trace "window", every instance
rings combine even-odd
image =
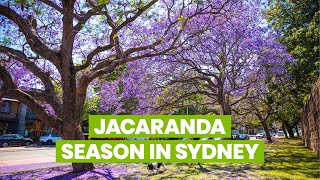
[[[12,136],[8,135],[3,135],[5,136],[1,136],[1,139],[12,139]]]
[[[19,135],[18,136],[17,134],[16,139],[23,139],[23,136]]]
[[[50,134],[51,133],[46,133],[41,136],[45,137],[48,137]]]
[[[53,134],[50,136],[55,137],[61,137],[57,134]]]
[[[1,137],[0,135],[0,139],[6,139],[8,137],[6,135],[2,135]]]
[[[1,112],[4,113],[10,113],[10,102],[9,101],[5,101],[2,103]]]

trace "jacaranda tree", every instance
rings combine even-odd
[[[292,57],[286,52],[286,48],[276,40],[281,36],[269,27],[265,26],[263,22],[261,3],[260,1],[238,1],[232,10],[231,16],[224,16],[210,24],[201,35],[188,38],[186,43],[176,49],[165,54],[154,58],[150,58],[140,63],[136,62],[129,64],[119,81],[106,82],[102,89],[102,96],[111,95],[107,92],[114,92],[108,99],[101,101],[101,107],[107,110],[112,107],[116,109],[115,113],[125,112],[125,101],[118,97],[135,98],[138,102],[134,113],[157,113],[164,107],[179,107],[181,105],[189,106],[197,100],[196,106],[206,107],[206,113],[223,114],[241,113],[241,102],[250,96],[255,95],[259,98],[262,91],[266,92],[265,88],[262,90],[260,82],[264,85],[269,81],[280,82],[281,76],[286,76],[285,65],[293,62]],[[258,89],[260,93],[252,93]],[[139,68],[136,66],[142,66],[145,68]],[[116,93],[116,89],[121,90]],[[126,88],[121,89],[122,85]]]
[[[0,96],[9,96],[18,100],[25,104],[44,122],[50,126],[65,139],[84,139],[81,127],[81,115],[88,88],[91,82],[98,78],[109,74],[119,67],[129,62],[141,59],[155,57],[162,55],[180,47],[191,37],[198,35],[212,22],[222,16],[229,16],[228,10],[232,8],[233,0],[204,1],[184,0],[177,1],[173,0],[154,0],[112,1],[104,0],[98,1],[88,0],[84,1],[68,0],[22,0],[20,1],[1,1],[0,8],[1,37],[0,48],[1,57],[0,66],[0,77],[2,84],[0,92]],[[94,168],[92,164],[83,164],[73,164],[74,171],[90,170]]]

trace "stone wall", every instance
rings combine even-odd
[[[301,116],[302,129],[303,137],[303,141],[306,147],[310,148],[311,149],[315,152],[316,152],[319,158],[320,158],[320,78],[319,78],[316,84],[313,88],[309,97],[309,98],[304,107]]]

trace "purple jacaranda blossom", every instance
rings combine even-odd
[[[204,97],[203,104],[212,109],[214,113],[225,113],[230,114],[233,107],[239,107],[239,103],[248,96],[249,92],[256,88],[262,87],[267,77],[271,75],[275,77],[271,79],[272,81],[283,82],[287,78],[285,66],[288,63],[294,63],[293,59],[286,51],[286,47],[277,41],[280,36],[279,32],[274,32],[271,28],[262,26],[263,18],[259,0],[245,3],[233,4],[230,12],[230,17],[208,18],[205,21],[211,23],[201,35],[193,37],[186,38],[186,43],[166,55],[142,60],[127,64],[127,68],[124,71],[119,82],[122,85],[118,87],[119,93],[109,93],[112,87],[112,82],[105,82],[102,91],[103,102],[102,106],[108,108],[112,107],[123,108],[129,99],[138,101],[134,106],[134,110],[126,113],[145,114],[150,114],[159,113],[164,106],[169,105],[177,106],[188,100],[189,96],[184,96],[187,94],[198,94]],[[188,33],[198,31],[201,25],[205,24],[204,19],[195,19],[185,28],[186,37]],[[183,20],[183,15],[177,18]],[[139,34],[142,29],[135,31]],[[168,37],[167,42],[173,41]],[[113,103],[106,103],[111,100]]]

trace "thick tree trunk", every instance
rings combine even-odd
[[[229,107],[227,106],[229,105],[223,104],[222,108],[223,114],[224,115],[231,115],[231,111]]]
[[[81,93],[77,93],[76,72],[73,63],[72,52],[73,42],[72,38],[70,41],[69,37],[73,30],[72,23],[72,10],[74,1],[63,1],[63,4],[65,12],[66,13],[63,18],[63,35],[61,56],[62,58],[61,79],[61,83],[63,91],[63,95],[62,97],[63,101],[62,114],[62,118],[64,122],[62,129],[62,136],[64,140],[84,140],[82,129],[81,113],[82,113],[86,92],[84,89],[88,87],[80,87]],[[93,163],[72,163],[73,171],[76,172],[80,172],[89,171],[94,169]]]
[[[231,115],[231,111],[227,104],[224,102],[221,103],[222,113],[224,115]],[[233,134],[231,133],[230,141],[231,140],[233,139]]]
[[[288,132],[288,133],[290,137],[290,138],[294,138],[294,134],[292,128],[292,126],[286,121],[284,121],[284,123]]]
[[[82,108],[81,108],[74,106],[69,105],[72,107],[65,107],[64,110],[65,111],[63,128],[62,132],[62,136],[64,140],[85,140],[82,130],[82,122],[80,118],[81,113],[76,110],[82,111]],[[73,171],[76,172],[80,172],[89,171],[94,169],[94,167],[92,163],[72,163]]]
[[[95,168],[92,163],[72,163],[73,171],[74,172],[79,172],[90,171],[94,169]]]
[[[288,138],[287,132],[284,124],[284,121],[282,119],[282,128],[286,138]]]
[[[268,126],[264,120],[261,120],[261,122],[262,124],[267,137],[267,140],[270,142],[272,142],[272,140],[269,130]]]
[[[65,123],[63,125],[63,139],[68,140],[83,140],[85,139],[83,135],[82,128],[81,114],[83,109],[83,104],[82,102],[86,98],[81,98],[81,103],[78,99],[80,95],[85,97],[85,93],[82,95],[77,94],[76,78],[75,77],[74,70],[71,66],[71,74],[68,70],[70,69],[65,69],[66,74],[63,74],[64,79],[62,82],[62,86],[64,91],[63,96],[64,101],[63,102],[63,119]],[[72,163],[73,171],[76,172],[80,172],[89,171],[94,169],[94,167],[92,163]]]
[[[83,140],[85,139],[83,135],[82,128],[81,128],[82,126],[78,123],[67,123],[69,124],[65,124],[63,132],[63,139],[78,140]],[[95,168],[92,163],[72,163],[73,171],[76,172],[80,172],[93,170]]]

